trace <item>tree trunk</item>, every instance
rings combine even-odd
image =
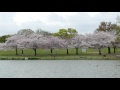
[[[101,55],[101,49],[99,49],[99,55]]]
[[[18,51],[16,46],[16,55],[18,55]]]
[[[108,54],[112,53],[111,52],[110,47],[108,47]]]
[[[116,47],[114,47],[114,53],[116,53]]]
[[[51,55],[53,50],[51,47]]]
[[[34,53],[35,57],[37,55],[36,51],[36,47],[34,50],[35,54]]]
[[[69,54],[68,48],[67,50],[67,54]]]
[[[24,51],[22,49],[22,54],[24,54]]]
[[[78,54],[78,48],[76,48],[76,54]]]

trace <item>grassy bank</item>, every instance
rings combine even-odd
[[[116,58],[116,55],[118,55],[120,53],[120,49],[117,49],[116,53],[117,54],[112,53],[114,52],[113,48],[111,48],[111,54],[107,54],[108,50],[107,48],[102,49],[102,55],[99,55],[98,50],[96,49],[92,49],[88,48],[86,53],[81,52],[81,49],[78,50],[78,55],[76,55],[76,50],[74,49],[69,49],[69,54],[67,55],[66,49],[53,50],[53,54],[52,56],[50,50],[46,50],[40,49],[37,50],[37,56],[34,56],[34,51],[31,49],[24,50],[24,54],[23,55],[21,50],[18,50],[18,54],[16,57],[15,53],[15,50],[1,51],[0,52],[0,60],[119,60],[120,58]]]
[[[12,57],[8,56],[10,57],[4,56],[0,57],[0,60],[120,60],[120,58],[116,58],[116,56],[112,56],[114,55],[105,57],[101,56],[40,56],[42,57],[38,56],[40,57],[36,56],[38,57],[26,56],[22,57],[24,56],[15,56],[14,57],[10,56]]]

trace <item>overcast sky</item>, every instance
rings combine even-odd
[[[116,23],[116,19],[117,15],[120,15],[120,12],[0,12],[0,36],[2,35],[13,34],[17,33],[20,29],[29,28],[35,31],[36,30],[42,28],[40,29],[46,30],[51,32],[55,32],[59,31],[60,28],[65,28],[65,29],[69,28],[73,28],[77,30],[80,34],[91,33],[99,26],[100,22],[104,21],[109,22]]]

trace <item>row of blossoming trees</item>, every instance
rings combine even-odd
[[[75,48],[76,50],[76,54],[78,54],[78,49],[81,48],[97,48],[99,51],[100,56],[101,54],[101,49],[107,47],[119,47],[119,44],[117,43],[115,43],[116,34],[115,31],[107,32],[96,32],[83,35],[79,34],[76,35],[70,38],[61,38],[56,36],[48,35],[41,34],[37,32],[33,32],[33,31],[29,29],[27,30],[22,30],[18,31],[18,33],[6,39],[8,40],[4,43],[1,43],[0,46],[0,50],[16,50],[16,55],[18,55],[18,49],[21,49],[23,54],[23,50],[28,49],[32,49],[34,50],[34,54],[36,57],[37,53],[37,49],[49,49],[51,50],[51,54],[52,54],[52,50],[55,49],[65,49],[67,50],[67,54],[69,54],[69,49],[71,48]]]

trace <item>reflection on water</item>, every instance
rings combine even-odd
[[[114,60],[32,60],[20,60],[22,61],[15,60],[17,61],[12,60],[4,61],[6,60],[1,60],[0,63],[0,78],[120,78],[120,61]]]

